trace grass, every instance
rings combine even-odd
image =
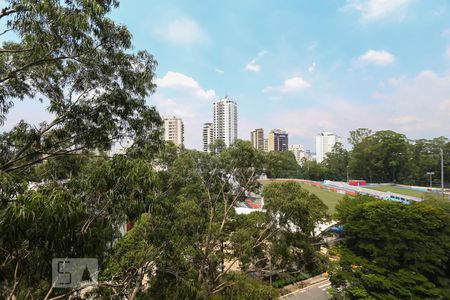
[[[328,206],[329,210],[330,213],[334,213],[335,207],[340,199],[342,199],[344,195],[334,192],[326,190],[321,189],[318,187],[307,184],[305,184],[301,183],[302,187],[311,193],[314,194],[320,199]]]
[[[403,195],[416,197],[423,198],[424,194],[424,192],[413,190],[403,188],[395,186],[368,186],[367,188],[371,189],[385,192],[389,191],[394,193],[401,194]]]
[[[321,199],[328,208],[330,213],[334,213],[335,209],[335,207],[340,199],[342,199],[344,195],[340,194],[334,192],[321,189],[318,187],[303,183],[300,183],[302,187],[308,191],[309,192],[316,195],[319,199]],[[261,184],[265,185],[271,183],[269,182],[264,182]]]

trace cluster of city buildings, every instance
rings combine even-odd
[[[343,139],[331,132],[325,132],[319,133],[316,137],[316,152],[313,153],[300,144],[295,144],[289,145],[289,137],[286,131],[279,129],[270,130],[266,138],[262,128],[254,129],[250,134],[250,140],[254,148],[264,152],[279,151],[291,151],[294,155],[298,163],[301,164],[306,160],[315,160],[319,163],[325,159],[327,153],[331,152],[336,143],[341,143]],[[207,122],[203,124],[202,134],[203,140],[203,152],[212,152],[211,147],[217,140],[221,140],[227,148],[236,141],[238,124],[237,119],[237,103],[228,97],[225,97],[213,103],[213,118],[212,122]],[[163,116],[164,124],[164,140],[171,141],[178,146],[183,144],[184,140],[184,125],[181,119],[174,116]]]

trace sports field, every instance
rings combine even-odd
[[[371,187],[366,187],[370,189],[386,192],[387,191],[389,191],[395,193],[416,197],[423,198],[424,192],[413,190],[403,188],[395,186],[369,186]]]
[[[339,200],[343,198],[344,195],[329,191],[321,189],[318,187],[303,183],[300,183],[302,187],[311,193],[315,194],[316,196],[324,202],[324,204],[328,206],[329,210],[330,213],[334,213],[335,207]],[[263,185],[269,184],[271,182],[262,182]]]

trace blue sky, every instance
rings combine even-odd
[[[123,0],[111,17],[119,23],[126,25],[133,34],[134,50],[147,49],[158,61],[156,82],[158,86],[157,92],[148,99],[149,104],[156,105],[160,112],[181,117],[185,124],[185,142],[187,147],[201,149],[201,124],[212,120],[212,102],[226,94],[238,103],[239,137],[247,140],[252,129],[263,127],[267,133],[271,128],[282,128],[290,133],[290,143],[301,143],[314,151],[314,137],[320,131],[331,131],[346,138],[350,130],[360,127],[368,127],[374,130],[391,129],[401,132],[412,138],[429,138],[442,135],[450,137],[450,3],[445,0],[388,0],[256,1],[250,0],[210,1],[183,1]],[[26,108],[22,112],[20,106],[14,110],[17,115],[24,116]]]

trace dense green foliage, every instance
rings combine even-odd
[[[438,207],[445,205],[443,200],[437,200],[433,203],[428,202],[409,204],[378,200],[361,196],[354,198],[345,198],[336,208],[338,217],[344,224],[346,240],[340,249],[341,260],[333,272],[331,277],[336,293],[346,296],[351,299],[369,298],[382,299],[403,299],[426,298],[431,299],[448,298],[450,294],[450,269],[449,264],[450,242],[450,230],[447,225],[450,220],[450,213]]]
[[[265,164],[264,164],[266,175],[270,178],[301,178],[301,173],[300,166],[298,165],[294,155],[289,151],[285,151],[281,152],[272,152],[264,153],[265,159]]]
[[[298,271],[312,273],[319,273],[326,269],[326,259],[319,254],[313,245],[320,240],[315,235],[314,230],[319,223],[323,223],[329,220],[326,206],[318,197],[302,188],[301,185],[295,182],[283,182],[281,183],[272,183],[264,187],[264,195],[266,212],[273,220],[271,225],[276,229],[276,233],[269,238],[270,244],[269,250],[272,267],[283,270],[292,271]]]
[[[42,122],[38,126],[21,121],[9,132],[0,134],[0,171],[11,172],[24,169],[46,159],[69,154],[78,155],[79,151],[92,149],[108,150],[115,141],[126,138],[134,141],[137,146],[144,147],[144,142],[151,140],[153,149],[157,149],[161,120],[155,108],[145,105],[145,97],[154,91],[155,86],[152,81],[156,63],[152,56],[145,51],[139,51],[134,54],[130,53],[131,46],[131,33],[123,26],[117,25],[107,16],[113,8],[117,7],[119,1],[111,0],[81,1],[36,0],[8,0],[3,3],[1,18],[6,18],[6,31],[14,34],[18,41],[7,41],[2,43],[0,50],[0,118],[1,124],[7,118],[7,114],[15,101],[39,98],[43,105],[43,111],[47,110],[54,119],[49,122]]]
[[[230,297],[271,299],[277,293],[259,280],[249,278],[241,271],[252,271],[262,279],[283,272],[307,272],[313,274],[326,270],[327,262],[313,245],[319,239],[313,234],[316,224],[328,220],[327,207],[316,197],[294,182],[269,184],[265,189],[266,211],[237,216],[235,209],[236,204],[244,199],[245,193],[259,190],[260,186],[257,180],[263,169],[263,157],[247,142],[237,141],[234,145],[218,153],[211,154],[179,149],[174,152],[170,144],[152,159],[118,155],[111,159],[104,157],[89,158],[81,164],[77,173],[67,173],[64,181],[41,183],[34,190],[16,189],[17,199],[2,207],[0,220],[1,246],[0,259],[5,262],[1,272],[1,293],[41,298],[62,295],[63,291],[50,288],[51,270],[49,262],[54,257],[93,257],[98,258],[101,270],[99,287],[90,293],[103,297],[155,299],[166,298],[226,298]],[[130,221],[134,223],[134,228],[122,238],[117,230]]]
[[[405,135],[388,130],[380,131],[373,133],[370,129],[361,128],[350,132],[349,142],[352,146],[350,152],[343,148],[341,144],[336,144],[332,151],[326,155],[325,160],[320,164],[304,160],[300,173],[305,179],[322,180],[326,179],[346,181],[348,171],[349,179],[364,179],[370,182],[391,182],[429,186],[429,178],[426,173],[431,171],[435,172],[435,186],[440,184],[440,149],[444,150],[444,177],[447,183],[450,179],[450,141],[444,137],[435,138],[431,140],[420,139],[413,141],[407,139]]]
[[[274,299],[279,293],[267,282],[281,274],[299,274],[284,278],[284,283],[324,271],[330,262],[316,248],[321,239],[314,234],[316,226],[331,219],[324,203],[296,182],[271,183],[264,188],[265,210],[237,215],[235,207],[251,193],[261,193],[261,187],[257,180],[264,171],[270,177],[325,179],[344,180],[348,165],[352,175],[371,180],[408,182],[419,178],[423,172],[437,169],[437,150],[444,147],[447,163],[450,153],[450,144],[446,138],[410,142],[403,135],[390,131],[372,132],[363,128],[350,134],[353,150],[349,152],[338,143],[322,164],[306,161],[300,168],[291,152],[259,153],[247,142],[239,141],[227,148],[220,141],[213,145],[211,154],[188,150],[161,141],[161,119],[155,108],[145,105],[145,98],[153,92],[155,60],[147,51],[132,52],[131,33],[123,26],[115,24],[108,16],[119,3],[114,0],[6,0],[0,18],[6,18],[6,31],[15,34],[16,40],[3,42],[0,49],[0,121],[4,122],[15,101],[37,99],[54,119],[36,126],[21,120],[11,131],[0,133],[0,298],[23,299],[58,299],[78,296],[78,290],[55,289],[52,285],[51,260],[58,257],[90,257],[99,259],[99,283],[90,292],[93,298],[144,299]],[[342,259],[333,276],[333,283],[351,297],[403,298],[448,296],[449,268],[448,204],[434,199],[410,206],[360,198],[344,200],[337,208],[338,215],[346,227],[347,240],[341,252]],[[133,141],[125,154],[108,157],[104,154],[116,141]],[[126,235],[123,231],[126,224],[134,226]],[[91,277],[85,268],[83,279]]]

